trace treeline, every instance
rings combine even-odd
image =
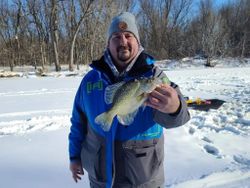
[[[208,65],[210,59],[216,57],[250,57],[250,0],[239,0],[229,1],[219,7],[216,7],[213,0],[202,0],[198,1],[190,0],[11,0],[1,0],[0,5],[0,66],[9,66],[11,71],[15,66],[30,65],[43,68],[48,65],[55,65],[56,70],[60,72],[62,64],[68,64],[69,70],[73,70],[81,64],[89,64],[91,60],[99,58],[106,46],[106,31],[112,17],[122,11],[131,11],[136,15],[139,26],[141,42],[146,50],[158,59],[164,59],[179,58],[198,55],[205,56],[208,61]]]

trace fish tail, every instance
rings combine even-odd
[[[106,112],[103,113],[99,115],[95,118],[95,123],[99,124],[104,131],[109,131],[112,124],[113,118],[113,117],[110,113]]]

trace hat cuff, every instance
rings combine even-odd
[[[108,42],[113,33],[122,32],[128,32],[132,33],[135,37],[137,39],[138,43],[140,43],[140,39],[139,34],[137,27],[136,22],[134,15],[128,12],[124,12],[118,15],[119,16],[114,17],[110,25],[107,35],[107,40]]]

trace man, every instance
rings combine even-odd
[[[140,44],[140,40],[135,18],[130,12],[124,12],[113,18],[109,29],[107,39],[108,42],[106,51],[99,61],[95,61],[91,64],[92,70],[86,74],[81,83],[76,95],[71,120],[72,124],[69,139],[70,169],[72,173],[73,179],[77,182],[84,173],[83,168],[88,172],[91,188],[160,188],[164,186],[164,172],[163,165],[164,151],[163,128],[170,128],[180,126],[186,123],[190,118],[185,101],[175,83],[159,85],[148,97],[145,108],[140,108],[132,124],[126,127],[120,124],[115,116],[110,130],[106,133],[99,125],[95,123],[95,117],[100,114],[108,110],[111,107],[105,103],[104,94],[106,87],[121,81],[130,81],[137,78],[148,77],[167,77],[154,64],[154,59],[145,52]]]

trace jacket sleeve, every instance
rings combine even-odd
[[[84,84],[81,84],[76,94],[74,101],[71,119],[71,123],[70,132],[68,137],[69,141],[69,153],[70,161],[79,160],[80,160],[81,147],[84,137],[84,136],[86,133],[87,120],[86,116],[84,112],[83,98],[82,93],[82,85]]]
[[[190,114],[189,114],[186,102],[179,88],[175,83],[171,82],[170,85],[177,91],[180,102],[180,105],[177,111],[173,114],[164,113],[157,110],[154,110],[153,112],[154,117],[154,121],[159,124],[165,128],[172,128],[177,127],[183,125],[190,120]],[[155,76],[159,76],[163,78],[166,77],[166,76],[163,71],[162,71],[157,68],[156,67]]]

